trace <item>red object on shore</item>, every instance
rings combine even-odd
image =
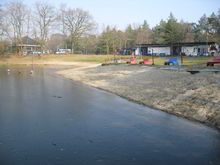
[[[216,57],[213,57],[212,61],[211,62],[207,62],[207,66],[214,66],[214,64],[220,64],[220,56]]]
[[[136,58],[132,58],[134,59],[131,59],[131,64],[136,64]]]
[[[150,64],[151,66],[152,62],[152,61],[147,59],[144,59],[144,64]]]

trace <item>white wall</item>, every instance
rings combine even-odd
[[[170,55],[170,47],[148,47],[148,53],[150,54],[154,53],[155,54],[165,53],[165,55]]]
[[[141,53],[141,48],[136,48],[135,53],[135,55],[140,55]]]
[[[207,56],[207,48],[209,52],[209,48],[207,47],[210,47],[206,45],[202,45],[200,46],[190,46],[192,47],[187,46],[183,46],[182,48],[182,52],[186,54],[188,56],[192,55],[190,56],[196,56],[201,54],[205,55],[206,54]],[[199,53],[198,49],[200,49],[200,53]]]
[[[201,55],[199,54],[208,55],[207,52],[207,48],[210,55],[210,48],[209,46],[211,45],[200,45],[198,46],[182,46],[181,52],[188,56],[196,56]],[[171,48],[169,47],[148,47],[148,54],[152,54],[152,53],[156,54],[165,53],[165,55],[170,55]],[[136,48],[135,53],[135,55],[140,55],[141,53],[141,48]],[[198,52],[198,47],[200,50],[200,54]],[[217,47],[218,49],[218,46]],[[219,48],[220,50],[220,47]]]
[[[197,50],[195,53],[194,51],[194,47],[185,47],[187,46],[183,47],[182,48],[181,52],[184,53],[185,53],[186,56],[191,56],[189,55],[196,56],[197,54]]]

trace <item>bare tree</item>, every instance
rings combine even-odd
[[[62,35],[67,35],[67,30],[65,25],[64,16],[66,9],[66,4],[61,4],[60,7],[58,15],[59,24],[60,28],[60,31],[64,34]]]
[[[9,22],[8,22],[9,24],[12,28],[13,33],[13,37],[15,44],[15,45],[22,44],[22,37],[24,36],[25,32],[26,24],[27,8],[25,4],[21,2],[10,2],[7,6],[7,10],[6,15]],[[8,36],[10,32],[7,30],[11,27],[5,27],[4,31],[8,33]],[[22,52],[21,50],[20,52]]]
[[[136,31],[136,44],[148,44],[152,42],[152,31],[149,27],[149,25],[148,25],[146,20],[145,20],[143,25],[139,26]]]
[[[71,43],[72,53],[74,53],[74,45],[78,40],[81,36],[89,32],[94,29],[95,25],[95,24],[91,15],[86,11],[76,8],[78,9],[71,9],[65,10],[67,9],[61,9],[61,14],[60,18],[63,24],[63,30],[64,30],[70,35]]]
[[[9,40],[13,41],[13,37],[10,32],[12,31],[10,25],[8,17],[7,10],[6,11],[5,6],[1,5],[0,6],[0,34],[1,40],[5,39],[9,39]]]
[[[41,47],[41,49],[44,49],[46,46],[49,35],[49,31],[52,26],[52,25],[56,18],[55,10],[53,6],[49,4],[45,3],[36,3],[35,5],[35,9],[34,18],[33,20],[36,27],[34,30],[36,36],[34,37],[38,36],[38,37],[40,41]],[[38,35],[37,34],[38,32]]]
[[[65,48],[65,41],[67,37],[68,36],[66,36],[62,34],[56,33],[58,34],[53,34],[50,36],[50,40],[48,42],[48,46],[50,49],[51,50],[55,53],[56,52],[58,48]]]
[[[3,15],[3,9],[1,3],[0,6],[0,34],[1,40],[4,33],[3,28],[4,25],[3,24],[3,17],[4,13]]]

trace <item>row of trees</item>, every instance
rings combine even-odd
[[[187,42],[214,41],[220,45],[220,9],[217,13],[213,13],[209,16],[203,15],[197,23],[190,23],[182,21],[178,21],[171,13],[167,20],[161,20],[159,24],[152,28],[150,28],[146,20],[141,24],[128,25],[124,32],[114,27],[106,26],[100,34],[96,34],[96,24],[91,15],[86,11],[76,8],[68,8],[64,5],[61,5],[59,9],[47,3],[36,3],[30,8],[22,2],[11,2],[3,6],[4,5],[0,5],[0,51],[7,51],[7,42],[16,45],[22,44],[25,36],[32,38],[38,42],[41,46],[42,51],[50,49],[55,52],[59,48],[68,48],[72,50],[72,53],[97,54],[110,54],[114,53],[121,48],[130,48],[135,47],[136,44],[169,44],[181,42]]]
[[[217,14],[213,13],[208,17],[204,14],[197,23],[192,23],[184,22],[183,20],[179,21],[174,17],[172,13],[170,15],[167,20],[161,20],[159,24],[152,28],[149,28],[146,20],[140,25],[129,25],[124,32],[117,30],[114,28],[107,27],[101,34],[98,38],[98,48],[102,49],[101,53],[112,53],[115,49],[123,47],[124,48],[135,47],[136,44],[168,44],[186,42],[204,42],[213,41],[220,45],[220,10],[216,13]]]
[[[46,3],[38,2],[31,6],[31,9],[25,4],[22,2],[11,2],[3,6],[4,5],[0,5],[0,33],[1,41],[8,41],[12,43],[16,46],[24,44],[23,38],[26,36],[30,37],[36,40],[40,45],[42,50],[48,50],[50,43],[49,39],[53,33],[60,33],[63,37],[63,41],[70,43],[70,47],[74,50],[77,40],[86,35],[93,30],[96,26],[92,17],[88,12],[78,8],[74,9],[70,8],[67,9],[63,4],[59,10],[50,4]]]

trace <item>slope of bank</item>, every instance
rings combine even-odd
[[[106,90],[128,99],[151,107],[157,109],[163,110],[163,111],[190,119],[202,122],[220,129],[220,73],[214,73],[204,72],[193,75],[185,71],[171,70],[162,70],[155,67],[149,67],[125,65],[116,65],[112,66],[103,66],[93,67],[95,66],[71,69],[59,72],[57,73],[64,76],[91,86]]]

